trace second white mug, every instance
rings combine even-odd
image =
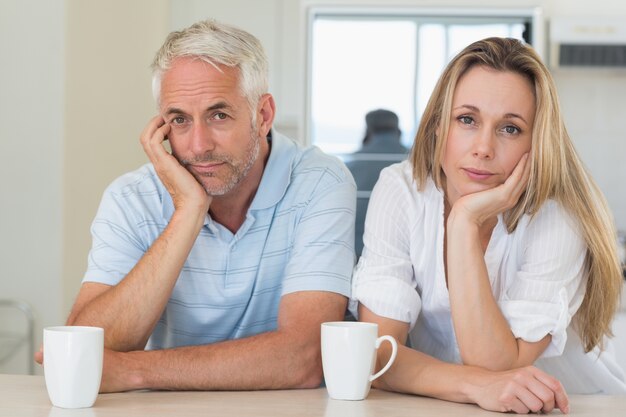
[[[392,337],[387,335],[378,337],[378,325],[374,323],[358,322],[326,322],[321,325],[321,348],[324,377],[329,396],[333,399],[348,400],[362,400],[367,397],[372,381],[388,370],[395,360],[397,353],[397,341]],[[376,362],[377,349],[384,340],[392,344],[392,354],[386,365],[376,374],[372,375]]]

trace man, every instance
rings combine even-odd
[[[357,256],[361,255],[364,246],[363,239],[365,217],[370,195],[382,169],[394,163],[404,160],[407,155],[407,150],[400,142],[401,132],[399,128],[399,118],[393,111],[382,109],[369,111],[365,116],[366,126],[366,133],[360,149],[347,158],[346,163],[354,178],[357,186],[357,199],[355,233],[355,251]]]
[[[116,180],[106,191],[92,228],[93,242],[88,269],[67,323],[105,328],[105,362],[101,391],[120,391],[145,388],[178,390],[312,388],[322,381],[320,350],[320,323],[343,318],[349,293],[353,256],[355,186],[348,171],[338,161],[314,148],[303,149],[276,131],[267,139],[275,114],[274,99],[267,92],[267,61],[259,41],[247,32],[211,21],[202,21],[180,32],[172,32],[156,55],[153,65],[153,87],[160,112],[143,130],[140,141],[151,163]],[[171,155],[162,145],[169,140]]]
[[[368,112],[365,117],[366,125],[366,133],[362,143],[362,147],[348,158],[347,165],[353,174],[358,190],[372,191],[381,170],[390,164],[404,160],[407,155],[407,149],[400,142],[401,134],[398,117],[394,112],[382,108]]]
[[[400,142],[401,133],[398,116],[394,112],[384,109],[378,109],[368,112],[365,117],[366,131],[362,148],[356,153],[385,153],[406,154],[407,150]]]

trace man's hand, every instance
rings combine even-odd
[[[125,352],[118,352],[105,348],[104,351],[102,377],[100,388],[100,393],[121,392],[146,388],[138,373],[134,372],[132,367],[128,361],[132,355],[140,355],[144,353],[143,351]]]
[[[450,218],[461,216],[466,216],[468,220],[480,227],[486,221],[515,206],[526,189],[530,175],[530,163],[528,163],[529,153],[523,155],[513,171],[503,184],[488,190],[478,192],[463,196],[454,203],[453,211],[450,215]]]
[[[34,357],[35,362],[39,364],[39,365],[43,365],[43,346],[42,344],[37,352],[35,352]]]
[[[105,348],[104,351],[102,377],[100,388],[100,393],[113,392],[119,392],[132,390],[141,388],[141,382],[136,376],[132,375],[124,360],[127,353],[117,352]],[[43,366],[44,354],[42,345],[34,355],[34,361]]]
[[[170,131],[170,126],[160,115],[152,118],[142,133],[140,140],[144,150],[150,160],[154,166],[156,172],[172,198],[175,209],[186,207],[198,208],[205,213],[208,212],[212,197],[208,195],[200,183],[178,161],[174,156],[167,152],[163,145],[163,143]]]
[[[473,401],[481,407],[488,410],[502,412],[513,412],[521,414],[526,414],[530,412],[536,412],[550,413],[553,409],[558,408],[564,413],[569,413],[569,402],[566,394],[560,382],[553,377],[534,367],[530,366],[509,371],[495,373],[486,371],[474,383],[475,392],[470,395]]]

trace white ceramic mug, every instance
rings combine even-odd
[[[104,341],[104,329],[97,327],[75,326],[46,327],[43,332],[44,360],[44,372],[46,385],[49,397],[53,405],[64,408],[77,408],[92,407],[98,395],[102,373]]]
[[[373,323],[359,322],[326,322],[321,325],[321,348],[324,377],[329,396],[333,399],[348,400],[362,400],[366,398],[369,392],[372,381],[379,377],[390,368],[396,357],[398,348],[396,340],[392,337],[387,335],[378,337],[378,325]],[[372,375],[376,362],[376,352],[383,340],[392,344],[392,354],[386,365],[376,374]]]

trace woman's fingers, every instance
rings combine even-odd
[[[555,378],[536,368],[535,378],[540,382],[552,392],[554,393],[554,405],[564,413],[569,413],[569,400],[567,396],[566,392],[561,383]]]
[[[524,413],[533,412],[541,412],[550,413],[556,406],[564,413],[569,412],[569,403],[565,391],[559,381],[555,378],[534,367],[528,367],[514,371],[513,379],[517,386],[515,396],[523,405],[523,408],[517,404],[513,407],[512,411]]]
[[[525,190],[527,185],[530,174],[529,154],[525,153],[522,157],[510,175],[502,186],[505,192],[505,205],[507,209],[513,207],[517,202]]]

